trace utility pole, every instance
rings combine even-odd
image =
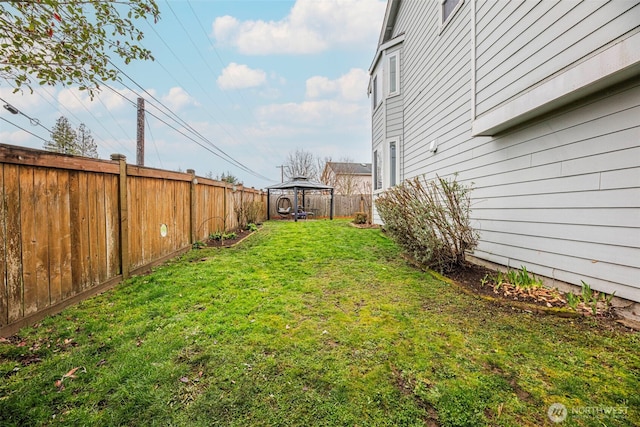
[[[281,183],[285,182],[284,181],[284,168],[287,166],[283,165],[279,165],[281,166],[276,166],[276,168],[280,168],[281,170]]]
[[[137,162],[136,162],[138,166],[144,166],[144,129],[145,119],[144,121],[145,114],[144,99],[140,97],[137,100]]]

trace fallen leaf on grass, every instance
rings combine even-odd
[[[182,377],[178,380],[181,381],[183,383],[189,383],[189,379],[186,377]]]
[[[63,379],[66,378],[78,378],[74,375],[77,370],[81,368],[77,367],[70,370],[70,371],[63,375]]]
[[[74,374],[80,369],[82,369],[81,372],[86,373],[86,368],[82,367],[77,367],[72,369],[62,376],[62,378],[54,383],[58,391],[62,391],[65,388],[63,384],[64,380],[68,378],[71,379],[77,378],[78,377]]]

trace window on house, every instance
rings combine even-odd
[[[378,85],[377,80],[378,82],[378,77],[376,74],[373,79],[372,89],[373,93],[372,99],[373,101],[373,106],[374,110],[377,107],[378,103],[379,92],[378,91]]]
[[[382,188],[382,168],[381,155],[380,150],[375,150],[373,157],[373,178],[374,190],[378,190]]]
[[[396,141],[391,141],[389,144],[389,186],[391,187],[397,185],[397,145]]]
[[[441,23],[443,24],[446,23],[448,19],[456,9],[458,5],[464,1],[462,0],[441,0],[441,7],[442,19]]]
[[[394,95],[398,93],[399,89],[399,83],[398,60],[398,53],[389,56],[388,62],[389,74],[388,72],[389,79],[388,84],[388,88],[389,95]]]

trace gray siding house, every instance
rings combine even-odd
[[[473,183],[472,202],[473,225],[482,233],[474,258],[514,268],[524,267],[551,280],[579,285],[584,281],[596,289],[640,303],[640,0],[588,1],[389,0],[378,46],[370,71],[370,97],[372,104],[372,172],[374,197],[405,179],[424,175],[427,179],[457,175],[461,182]],[[374,221],[381,222],[374,211]]]

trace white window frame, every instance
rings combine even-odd
[[[399,139],[397,138],[387,140],[386,145],[386,163],[387,167],[385,188],[389,188],[398,185],[400,176],[399,172],[400,146]],[[394,154],[392,148],[392,147],[396,150]],[[395,154],[395,160],[391,155]]]
[[[383,161],[384,157],[381,150],[382,147],[377,147],[373,152],[372,167],[373,192],[381,192],[384,188],[384,174]]]
[[[400,58],[399,51],[395,51],[388,55],[386,60],[387,70],[387,77],[386,81],[387,85],[387,97],[396,96],[400,94],[400,68],[399,64]],[[395,78],[392,79],[392,71],[394,67],[395,69]],[[390,66],[393,58],[395,61],[395,67]],[[395,90],[391,90],[392,82],[395,84]]]
[[[451,22],[453,18],[464,3],[465,0],[458,0],[458,2],[454,8],[446,18],[444,17],[445,11],[445,3],[448,1],[454,1],[452,0],[440,0],[439,14],[440,16],[440,32],[441,34],[445,27]]]
[[[375,111],[382,102],[384,96],[382,88],[382,74],[381,70],[373,74],[372,81],[372,89],[371,87],[372,95],[372,109]]]

